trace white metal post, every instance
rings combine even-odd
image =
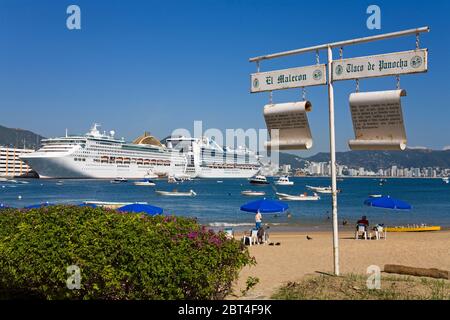
[[[335,132],[334,105],[334,91],[332,77],[332,63],[333,59],[332,54],[332,47],[328,45],[328,89],[329,111],[330,144],[331,165],[331,177],[332,199],[332,213],[333,235],[333,248],[334,270],[334,275],[339,275],[339,245],[338,228],[337,205],[337,188],[336,175]]]

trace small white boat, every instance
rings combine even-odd
[[[266,193],[263,191],[255,191],[249,190],[245,190],[241,192],[242,195],[247,196],[264,196]]]
[[[133,184],[137,186],[154,186],[156,185],[152,180],[146,179],[142,179],[144,180],[134,182]]]
[[[373,194],[368,196],[371,198],[380,198],[383,196],[379,194]]]
[[[449,177],[443,177],[442,180],[444,183],[449,184]]]
[[[149,170],[145,176],[144,175],[144,179],[157,179],[158,177],[158,175],[154,173],[152,172],[154,171]]]
[[[311,190],[318,193],[327,194],[331,194],[332,192],[332,188],[330,187],[321,187],[307,186],[309,185],[305,186],[310,190]],[[339,193],[340,191],[338,188],[337,192]]]
[[[173,176],[168,176],[168,178],[167,182],[170,183],[175,183],[180,182]]]
[[[178,174],[173,177],[178,181],[191,181],[192,179],[192,177],[186,174]]]
[[[320,187],[308,186],[307,184],[306,188],[308,188],[310,190],[321,193],[331,194],[332,192],[332,188],[330,187]]]
[[[116,179],[109,181],[112,183],[124,183],[128,181],[127,179],[123,178],[116,178]]]
[[[297,195],[293,195],[281,193],[276,193],[277,197],[278,195],[279,200],[296,201],[316,201],[320,200],[320,196],[316,193],[315,192],[312,196],[310,195],[305,194],[307,193]]]
[[[276,185],[285,186],[290,186],[294,185],[294,182],[289,180],[288,176],[283,176],[279,178],[275,183]]]
[[[180,192],[175,190],[173,191],[166,191],[158,190],[154,191],[159,195],[166,196],[196,196],[197,194],[191,189],[190,191],[186,192]]]
[[[263,185],[265,185],[269,184],[266,177],[262,175],[257,175],[249,179],[249,182],[252,184]]]

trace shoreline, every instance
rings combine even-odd
[[[248,246],[249,254],[255,258],[257,265],[244,267],[241,271],[234,287],[235,293],[245,289],[247,277],[256,277],[260,282],[243,297],[228,297],[232,299],[269,299],[279,287],[286,283],[299,281],[312,274],[317,275],[317,272],[333,273],[332,232],[301,232],[297,233],[287,232],[273,232],[269,234],[269,242],[280,243],[280,246],[258,245]],[[339,233],[340,274],[356,274],[367,276],[368,267],[376,266],[383,270],[385,264],[396,264],[414,267],[427,268],[435,268],[445,270],[450,270],[450,255],[448,255],[448,240],[450,236],[450,230],[430,232],[388,232],[387,239],[375,240],[354,240],[354,232],[343,231]],[[308,241],[305,235],[309,235],[312,239]],[[235,239],[240,240],[240,236],[236,234]]]

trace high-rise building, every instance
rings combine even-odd
[[[35,150],[27,149],[22,149],[6,147],[0,147],[0,176],[5,177],[11,177],[24,175],[30,172],[31,168],[22,161],[21,161],[19,157],[24,154],[33,152]]]

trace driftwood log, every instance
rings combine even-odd
[[[389,273],[402,274],[406,275],[419,276],[450,280],[449,271],[432,268],[431,269],[423,268],[410,267],[401,265],[394,265],[388,264],[384,266],[384,272]]]

